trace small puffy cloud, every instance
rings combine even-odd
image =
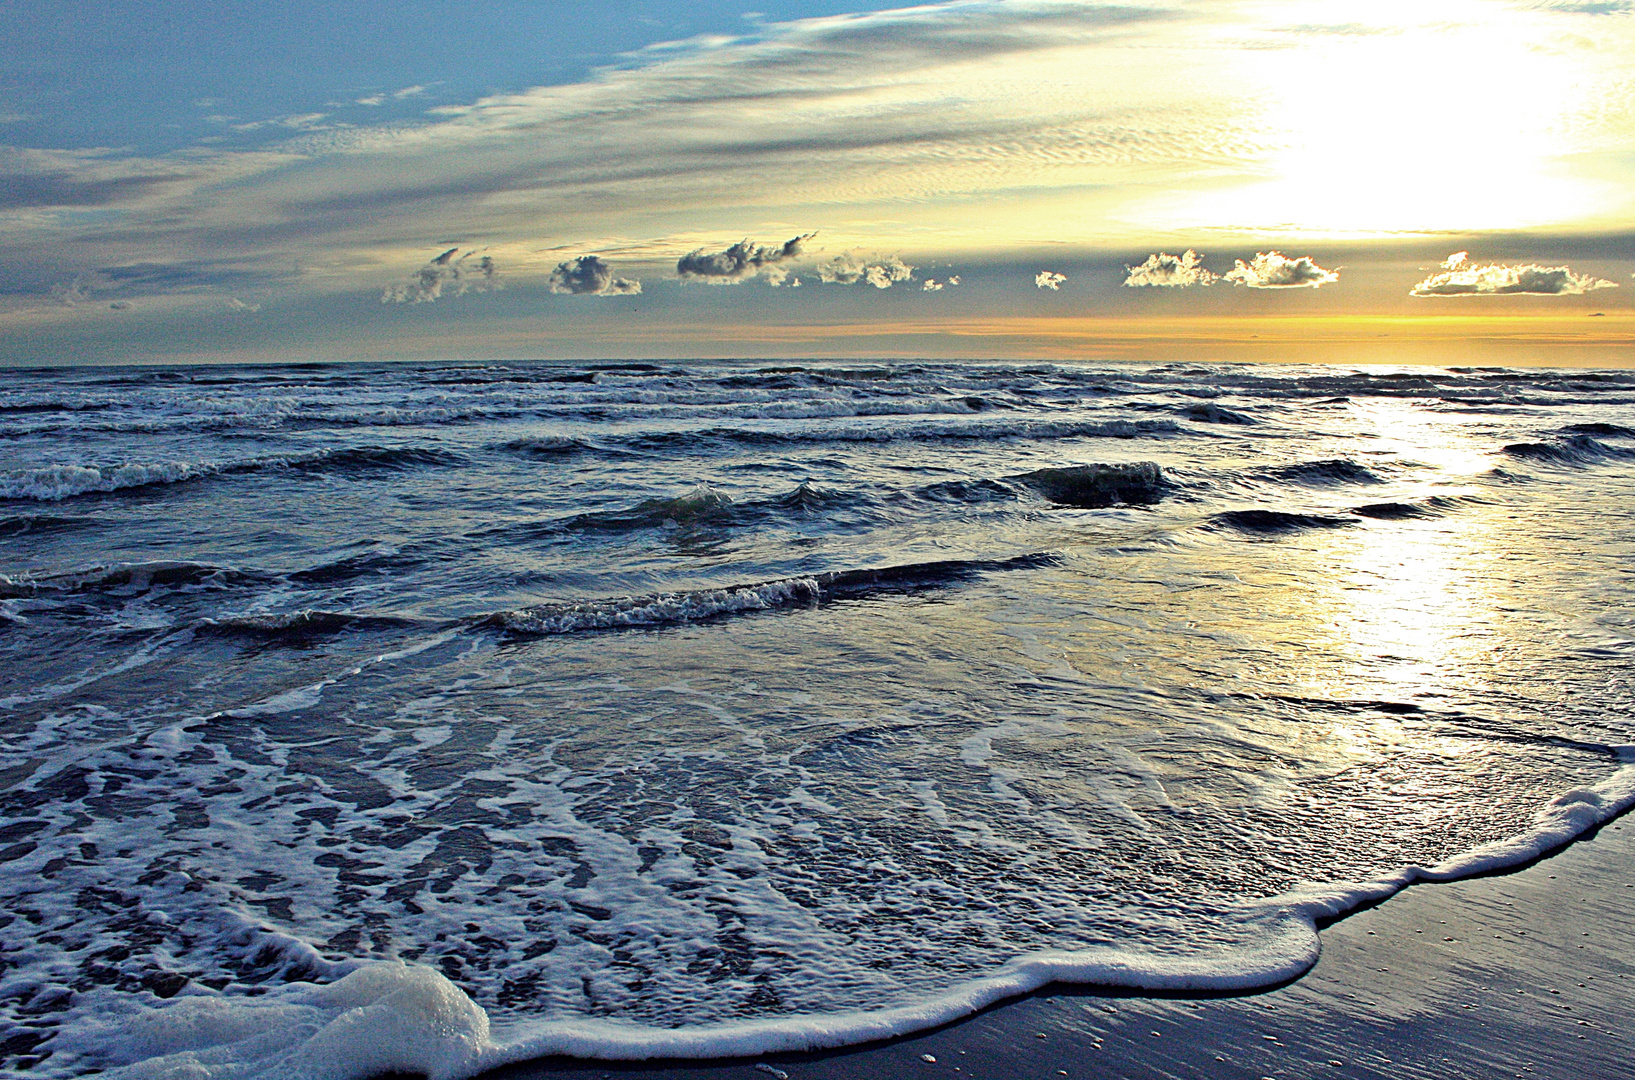
[[[560,294],[610,296],[639,294],[642,290],[640,281],[615,276],[608,264],[596,255],[586,255],[560,263],[549,276],[549,287],[551,292]]]
[[[1472,263],[1465,252],[1458,252],[1443,261],[1441,272],[1430,275],[1411,289],[1411,295],[1422,297],[1489,295],[1580,295],[1597,290],[1618,287],[1613,282],[1574,272],[1566,266],[1549,267],[1533,264],[1512,265]]]
[[[1208,286],[1216,282],[1220,277],[1201,266],[1201,256],[1192,249],[1187,249],[1182,255],[1175,255],[1159,252],[1151,255],[1139,266],[1126,266],[1128,276],[1123,284],[1128,287],[1188,287],[1196,285]]]
[[[1037,288],[1042,289],[1048,289],[1052,291],[1059,291],[1061,284],[1067,280],[1065,275],[1050,271],[1041,271],[1036,274],[1034,281]]]
[[[960,283],[960,277],[956,275],[947,278],[940,282],[935,279],[927,279],[922,286],[922,291],[940,291],[949,286],[958,286]]]
[[[815,234],[803,234],[776,246],[759,246],[746,238],[719,252],[707,253],[701,247],[678,259],[676,270],[682,280],[701,280],[719,284],[734,283],[765,274],[773,286],[781,285],[787,277],[787,270],[779,265],[796,259],[802,254],[804,242]]]
[[[915,268],[895,256],[882,260],[866,260],[850,254],[843,254],[817,266],[820,281],[826,284],[851,284],[865,282],[879,289],[891,288],[894,283],[911,280]]]
[[[410,282],[388,287],[381,295],[381,303],[430,302],[437,300],[446,290],[456,295],[471,291],[484,291],[501,287],[497,279],[497,269],[492,257],[471,251],[457,257],[459,247],[448,249],[410,276]]]
[[[1321,267],[1309,257],[1287,258],[1277,251],[1257,253],[1252,261],[1235,260],[1235,268],[1224,275],[1225,280],[1252,288],[1314,288],[1337,281],[1339,274]]]
[[[79,275],[71,281],[54,285],[51,289],[52,298],[65,306],[74,306],[91,298],[93,283],[84,275]]]

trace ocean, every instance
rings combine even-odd
[[[394,1069],[451,1078],[543,1054],[718,1057],[853,1043],[930,1026],[1057,979],[1169,991],[1249,988],[1295,977],[1316,958],[1315,924],[1419,879],[1455,877],[1533,858],[1635,802],[1635,372],[1265,366],[687,363],[411,364],[59,369],[9,372],[0,401],[0,1069],[58,1078],[103,1068],[127,1077],[367,1076]]]

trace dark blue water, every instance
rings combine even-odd
[[[1609,781],[1635,725],[1628,671],[1635,638],[1635,372],[1202,367],[540,365],[92,369],[13,373],[0,395],[0,1036],[9,1066],[55,1076],[167,1052],[222,1077],[288,1060],[335,1012],[300,987],[358,971],[437,971],[488,1013],[497,1043],[573,1028],[590,1054],[706,1032],[709,1052],[758,1048],[751,1035],[827,1016],[859,1038],[858,1015],[926,1007],[1040,955],[1119,957],[1135,973],[1187,962],[1254,979],[1266,900],[1306,886],[1367,882],[1524,833],[1560,793]],[[216,1017],[210,1038],[128,1034],[181,1005]],[[232,1012],[262,999],[288,1012]]]

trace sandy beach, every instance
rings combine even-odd
[[[709,1064],[673,1063],[640,1065],[545,1061],[498,1070],[484,1080],[641,1076],[657,1080],[749,1080],[769,1076],[847,1080],[949,1076],[1018,1080],[1055,1077],[1192,1078],[1219,1080],[1324,1077],[1437,1077],[1610,1078],[1635,1076],[1630,1039],[1635,1027],[1635,948],[1628,936],[1628,915],[1635,906],[1635,826],[1625,817],[1518,871],[1442,884],[1420,884],[1324,928],[1322,959],[1306,976],[1284,986],[1244,996],[1156,998],[1057,986],[924,1035],[844,1051]]]

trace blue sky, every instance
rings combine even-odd
[[[1347,345],[1395,334],[1412,360],[1410,320],[1435,342],[1470,323],[1469,341],[1532,361],[1620,362],[1635,345],[1635,7],[1623,1],[1151,0],[1109,6],[1072,0],[962,0],[909,7],[786,0],[755,5],[636,0],[595,5],[501,2],[462,8],[391,4],[9,4],[0,44],[0,362],[438,357],[769,355],[1130,356],[1184,347],[1240,359],[1277,340],[1276,358],[1343,358]],[[1353,320],[1325,337],[1302,319]],[[1164,324],[1196,326],[1178,340]]]
[[[870,10],[885,5],[831,0],[775,0],[751,6],[699,0],[618,0],[597,4],[492,0],[468,6],[391,3],[261,4],[180,0],[159,4],[124,0],[76,6],[45,0],[15,0],[0,23],[0,99],[12,120],[6,141],[39,147],[81,148],[120,145],[148,155],[184,149],[205,138],[226,136],[237,144],[269,143],[289,135],[277,120],[323,112],[361,124],[413,120],[433,105],[473,101],[481,96],[576,81],[649,45],[707,35],[742,35],[759,23]],[[233,126],[260,122],[265,127],[235,132]]]

